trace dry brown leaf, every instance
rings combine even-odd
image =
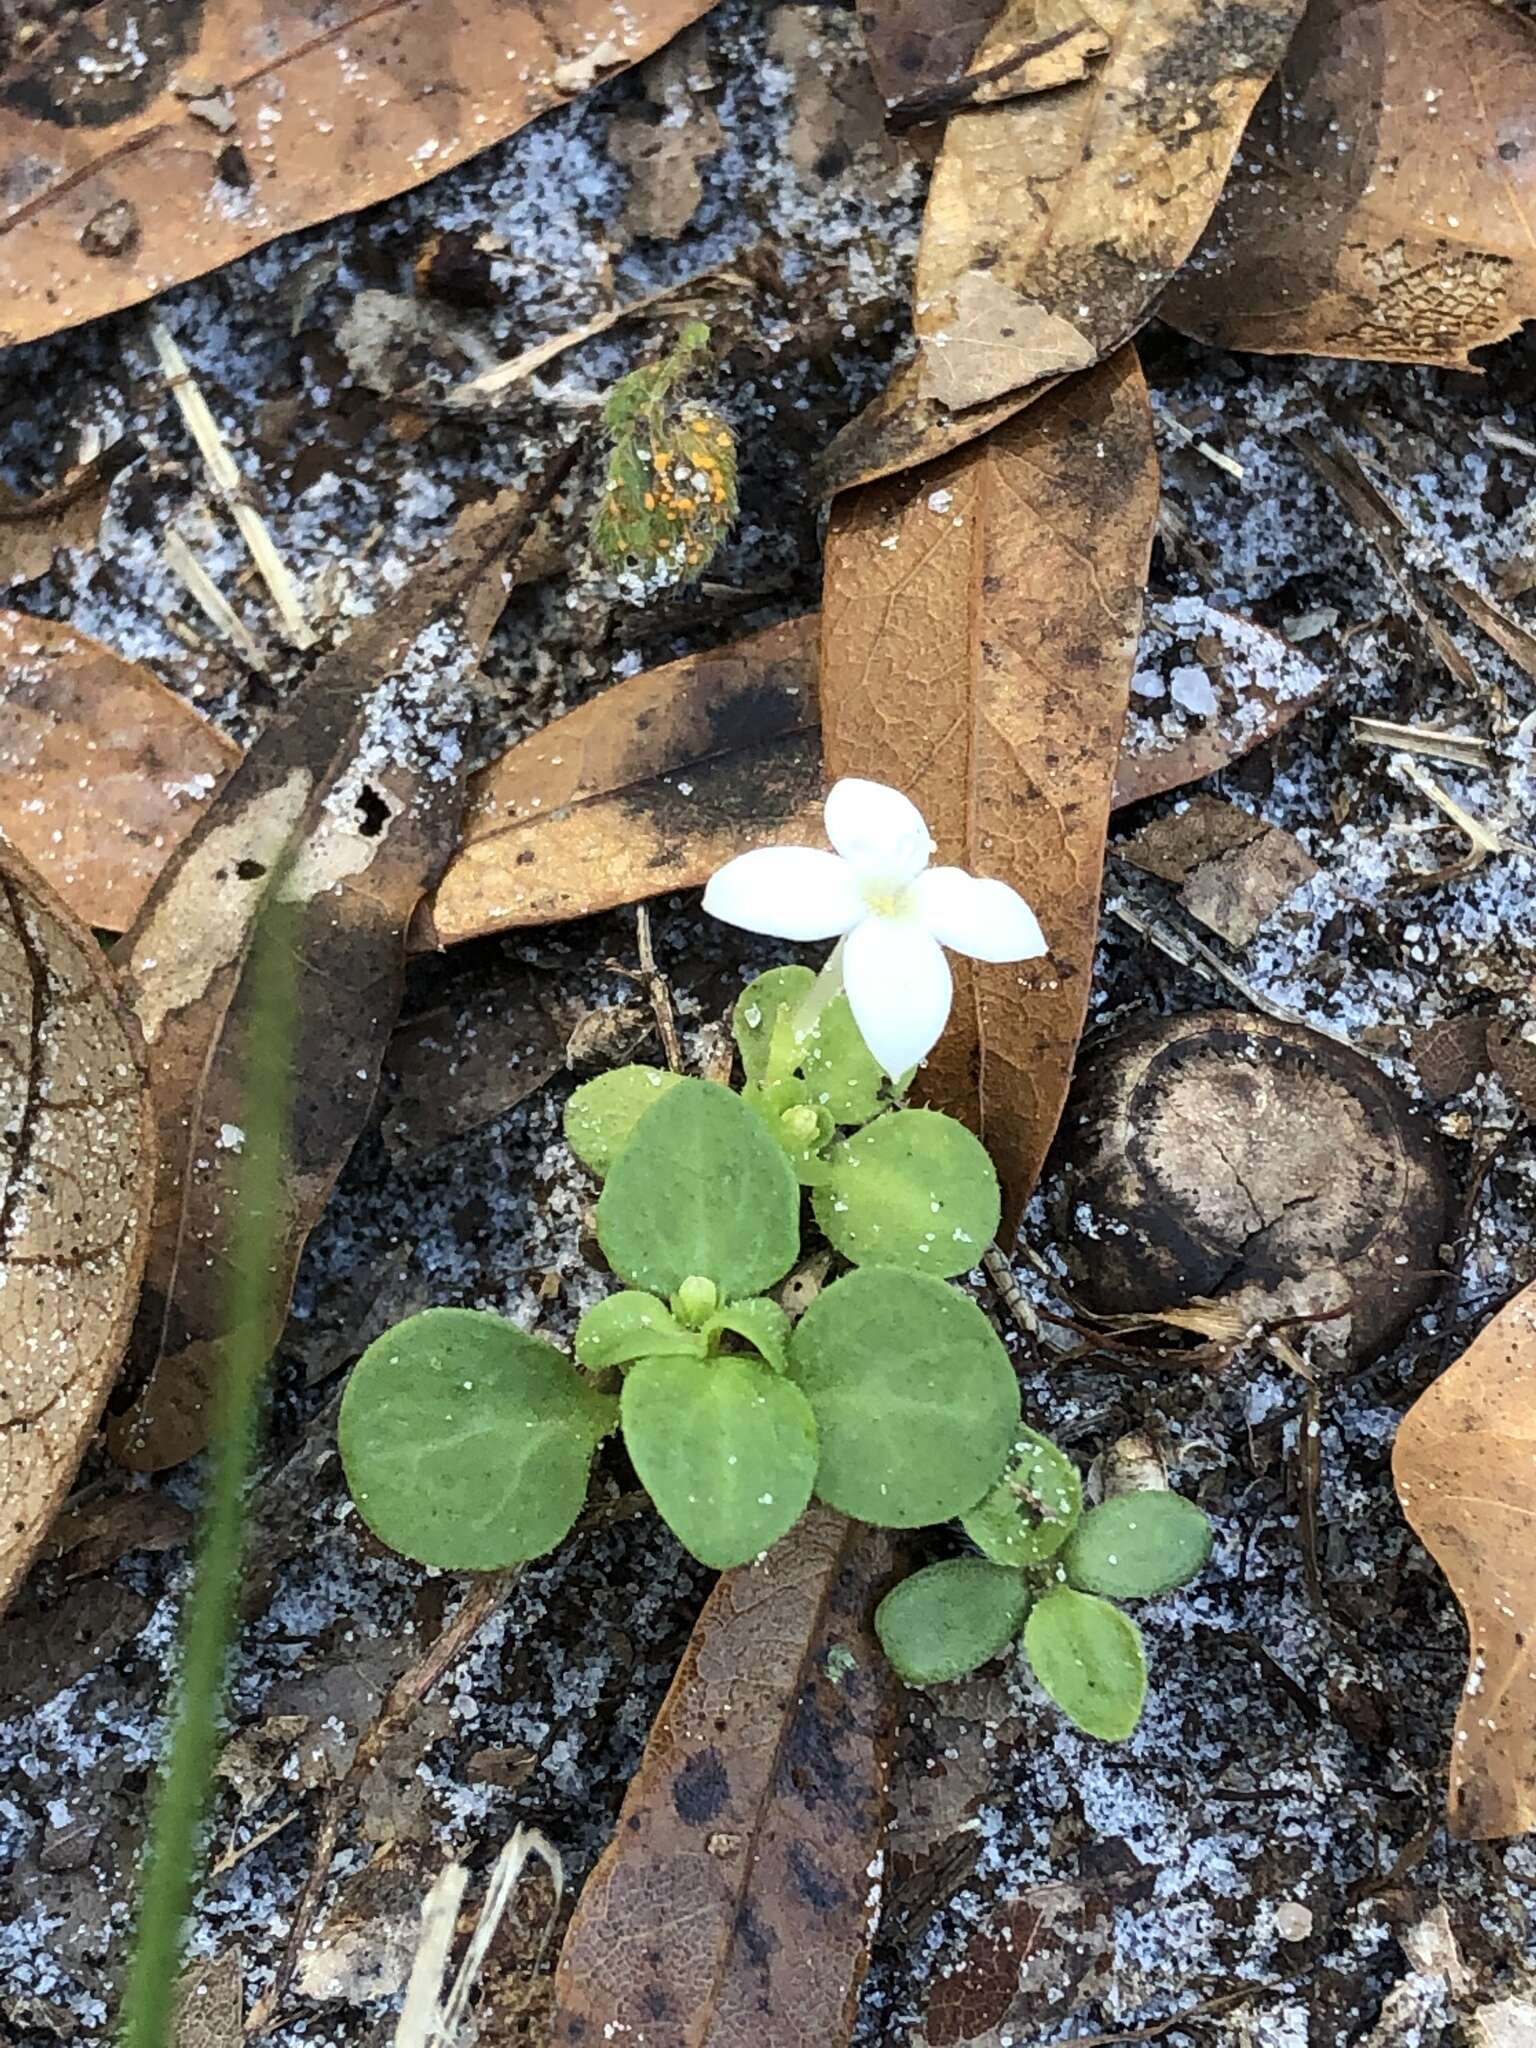
[[[240,2048],[243,2041],[243,1959],[239,1948],[229,1948],[216,1957],[200,1960],[187,1970],[178,1989],[178,2010],[175,2025],[174,2048]]]
[[[557,2048],[584,2048],[608,2038],[744,2048],[843,2043],[849,2036],[878,1901],[887,1755],[894,1721],[896,1685],[871,1633],[870,1613],[894,1566],[890,1536],[816,1508],[759,1565],[725,1573],[708,1600],[627,1793],[616,1833],[581,1894],[558,1964],[553,2041]]]
[[[93,547],[114,478],[139,455],[141,445],[131,437],[123,437],[65,476],[57,485],[28,500],[0,484],[0,585],[15,587],[35,580],[50,571],[56,551]]]
[[[857,13],[877,88],[888,104],[894,106],[938,93],[962,80],[1000,7],[1000,0],[862,0]]]
[[[815,645],[804,620],[756,633],[717,653],[691,657],[639,675],[551,724],[473,779],[462,845],[412,934],[417,945],[445,944],[493,930],[590,914],[667,890],[700,885],[725,859],[758,844],[801,839],[818,828],[822,781],[816,734]]]
[[[477,651],[462,631],[465,600],[514,550],[564,470],[559,462],[521,507],[486,520],[447,547],[404,594],[320,661],[293,700],[264,731],[161,877],[116,953],[150,1050],[162,1144],[153,1238],[131,1359],[141,1391],[109,1432],[114,1456],[133,1469],[159,1469],[193,1455],[207,1439],[209,1398],[228,1331],[229,1257],[245,1111],[243,1043],[257,995],[249,970],[253,936],[276,888],[295,927],[297,1029],[290,1155],[264,1343],[278,1339],[300,1251],[368,1115],[402,990],[405,932],[420,897],[441,871],[458,836],[463,801],[461,729],[472,715]]]
[[[1115,1948],[1115,1886],[1108,1884],[1090,1888],[1063,1882],[1034,1887],[1020,1896],[999,1901],[981,1924],[973,1927],[957,1959],[933,1975],[921,2030],[914,2036],[912,2048],[1009,2048],[1014,2041],[1055,2032],[1072,2014],[1102,1995],[1112,1976]]]
[[[490,932],[586,915],[674,889],[700,886],[720,861],[755,844],[820,838],[819,614],[811,613],[749,635],[718,650],[636,675],[514,747],[473,780],[464,836],[430,909],[421,911],[411,937],[417,947],[451,943]],[[1195,599],[1151,608],[1141,654],[1148,688],[1157,662],[1173,662],[1188,644],[1209,676],[1213,709],[1203,718],[1139,695],[1123,740],[1113,797],[1116,808],[1203,778],[1269,739],[1328,687],[1329,676],[1276,633]],[[496,579],[486,579],[465,607],[471,638],[488,630],[505,597]],[[136,842],[141,890],[146,891],[176,843],[162,833],[163,843]],[[563,775],[579,752],[596,763],[575,793],[549,803],[551,771]],[[4,763],[0,760],[0,820],[4,820]]]
[[[1177,810],[1153,821],[1114,850],[1131,864],[1179,888],[1179,900],[1189,914],[1237,949],[1248,945],[1267,918],[1319,869],[1292,835],[1224,799],[1202,793]]]
[[[713,0],[563,0],[554,8],[517,0],[436,0],[422,7],[347,0],[334,7],[273,7],[270,0],[209,0],[125,14],[114,6],[74,12],[9,68],[0,98],[0,159],[12,170],[0,223],[0,343],[16,344],[139,302],[291,231],[403,192],[498,141],[646,55],[707,11]]]
[[[1514,1297],[1457,1361],[1419,1397],[1400,1424],[1393,1452],[1393,1477],[1404,1513],[1443,1571],[1466,1617],[1470,1638],[1468,1675],[1450,1748],[1448,1814],[1454,1834],[1479,1840],[1516,1835],[1536,1827],[1536,1284]]]
[[[147,669],[65,625],[14,611],[0,611],[0,827],[87,924],[120,933],[136,916],[157,874],[240,758],[240,749]]]
[[[921,1078],[924,1099],[966,1120],[987,1142],[1005,1187],[1005,1234],[1014,1227],[1039,1171],[1060,1113],[1087,1004],[1096,934],[1103,851],[1159,493],[1147,387],[1128,349],[958,456],[839,501],[826,542],[822,654],[822,736],[828,777],[862,774],[907,790],[927,816],[943,859],[1013,882],[1032,901],[1052,949],[1048,959],[1003,967],[955,960],[956,998],[950,1026]]]
[[[0,1198],[0,1493],[6,1507],[0,1541],[0,1604],[15,1590],[73,1479],[118,1368],[132,1319],[144,1262],[155,1173],[155,1134],[138,1034],[95,938],[11,849],[0,840],[0,1131],[5,1169]]]
[[[918,353],[877,402],[839,434],[818,464],[818,483],[826,492],[847,489],[948,452],[989,431],[1063,376],[1101,361],[1134,334],[1205,228],[1249,113],[1281,58],[1304,0],[1094,0],[1090,17],[1109,35],[1110,53],[1076,84],[952,115],[931,182],[918,254],[913,306]],[[970,61],[980,72],[1017,45],[1016,9],[1005,10]]]
[[[1470,351],[1505,337],[1536,312],[1536,152],[1530,144],[1529,113],[1536,96],[1536,25],[1526,14],[1474,0],[1313,0],[1277,78],[1249,126],[1240,164],[1191,262],[1161,303],[1160,313],[1192,335],[1235,349],[1465,365]]]

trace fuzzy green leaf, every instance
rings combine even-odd
[[[817,1464],[816,1426],[809,1405],[795,1386],[741,1355],[702,1362],[673,1357],[642,1361],[630,1371],[621,1394],[624,1441],[637,1473],[660,1514],[687,1549],[702,1562],[719,1570],[750,1561],[768,1548],[793,1525],[808,1504]]]
[[[816,978],[810,967],[787,965],[768,970],[748,984],[734,1006],[731,1023],[746,1077],[750,1082],[771,1082],[788,1077],[798,1065],[798,1049],[793,1030],[794,1015],[808,997]]]
[[[597,1236],[612,1267],[629,1285],[669,1297],[693,1275],[713,1280],[726,1300],[758,1294],[784,1276],[799,1251],[799,1187],[788,1161],[757,1115],[729,1090],[714,1083],[683,1078],[654,1104],[610,1171],[597,1208]]]
[[[784,1151],[802,1186],[818,1186],[830,1179],[832,1170],[822,1153],[836,1131],[829,1111],[811,1103],[806,1083],[798,1075],[771,1082],[746,1081],[741,1092],[742,1099],[760,1115],[765,1126]]]
[[[596,1303],[583,1315],[574,1334],[573,1348],[580,1363],[595,1371],[630,1363],[639,1358],[672,1355],[703,1357],[706,1345],[702,1336],[683,1327],[666,1304],[652,1294],[625,1289]]]
[[[1204,1567],[1212,1548],[1212,1524],[1200,1508],[1180,1495],[1166,1490],[1140,1490],[1111,1498],[1088,1513],[1078,1525],[1060,1559],[1071,1583],[1084,1590],[1125,1598],[1153,1597],[1186,1583]]]
[[[1133,1621],[1107,1600],[1062,1586],[1040,1597],[1031,1610],[1022,1636],[1026,1656],[1043,1689],[1083,1731],[1107,1741],[1124,1740],[1135,1730],[1144,1704],[1147,1681],[1145,1658],[1140,1633]]]
[[[955,1120],[937,1111],[910,1108],[886,1115],[832,1149],[830,1181],[814,1193],[816,1221],[835,1248],[856,1265],[899,1265],[948,1279],[977,1265],[996,1233],[1000,1218],[1000,1193],[995,1169],[979,1140]]]
[[[1005,1349],[985,1315],[968,1297],[938,1280],[892,1268],[869,1267],[853,1272],[820,1294],[795,1327],[790,1350],[791,1376],[803,1387],[817,1418],[822,1453],[816,1491],[825,1502],[851,1516],[885,1526],[912,1527],[944,1521],[975,1505],[1001,1470],[1019,1428],[1020,1394]]]
[[[606,1176],[620,1151],[627,1145],[641,1117],[682,1079],[679,1075],[642,1065],[628,1065],[598,1076],[577,1088],[567,1102],[564,1121],[566,1139],[578,1159],[600,1178]]]
[[[782,1373],[787,1369],[789,1341],[792,1327],[790,1318],[777,1302],[765,1297],[756,1297],[727,1305],[705,1325],[705,1340],[716,1340],[721,1333],[729,1332],[741,1338],[752,1347],[775,1372]]]
[[[1082,1511],[1082,1484],[1074,1463],[1049,1438],[1022,1426],[1001,1479],[977,1505],[960,1516],[962,1528],[985,1556],[1000,1565],[1023,1568],[1046,1561],[1066,1542]]]
[[[561,1353],[496,1314],[436,1307],[411,1317],[368,1346],[351,1374],[339,1413],[339,1444],[349,1486],[365,1522],[389,1546],[416,1561],[454,1570],[490,1570],[544,1554],[560,1542],[582,1510],[592,1452],[617,1421],[617,1404],[591,1387]]]
[[[836,1125],[849,1126],[866,1124],[888,1104],[891,1085],[858,1030],[846,995],[838,994],[825,1005],[809,1029],[799,1040],[801,1068],[810,1089],[812,1101],[826,1107]]]
[[[939,1684],[966,1675],[1002,1652],[1017,1633],[1029,1609],[1031,1594],[1021,1575],[978,1558],[961,1558],[930,1565],[899,1584],[879,1603],[874,1627],[890,1662],[899,1675],[910,1685]]]

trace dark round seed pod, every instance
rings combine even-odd
[[[1219,1011],[1151,1020],[1114,1037],[1082,1063],[1058,1141],[1062,1239],[1077,1297],[1093,1313],[1143,1314],[1188,1304],[1196,1297],[1221,1301],[1255,1323],[1299,1316],[1325,1318],[1317,1332],[1329,1349],[1357,1360],[1382,1349],[1433,1296],[1443,1277],[1443,1246],[1451,1228],[1451,1187],[1437,1134],[1369,1060],[1312,1030],[1254,1015]]]

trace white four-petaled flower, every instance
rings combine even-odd
[[[918,807],[895,789],[859,778],[836,782],[825,802],[826,831],[834,851],[792,846],[759,849],[732,859],[711,878],[704,895],[705,910],[738,927],[797,942],[836,937],[840,942],[833,957],[861,1033],[874,1056],[893,1078],[916,1066],[936,1045],[950,1013],[954,985],[943,947],[988,962],[1014,962],[1044,955],[1048,947],[1033,911],[1015,890],[1001,881],[976,878],[958,867],[928,865],[935,846]]]

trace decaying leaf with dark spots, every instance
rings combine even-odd
[[[1419,1397],[1400,1425],[1393,1451],[1393,1477],[1404,1513],[1445,1574],[1467,1619],[1470,1638],[1468,1675],[1450,1748],[1449,1817],[1453,1833],[1476,1841],[1518,1835],[1536,1827],[1536,1285],[1512,1299],[1465,1353]]]
[[[119,1366],[138,1294],[155,1180],[155,1134],[138,1032],[93,935],[8,846],[0,841],[0,1358],[0,1604],[14,1591],[74,1477]]]
[[[1003,2048],[1010,2042],[1054,2032],[1075,2012],[1101,1995],[1110,1982],[1115,1951],[1115,1896],[1110,1887],[1052,1883],[999,1902],[983,1922],[972,1929],[956,1961],[933,1976],[923,2022],[911,2048]]]
[[[152,9],[113,0],[69,13],[10,67],[0,88],[0,159],[11,169],[0,218],[0,342],[12,345],[129,306],[291,231],[410,189],[637,62],[707,11],[713,0],[564,0],[553,8],[520,0],[444,0],[404,8],[363,0],[276,10],[265,0],[164,0]]]
[[[956,995],[949,1028],[921,1075],[923,1098],[968,1122],[986,1142],[1005,1186],[1004,1241],[1017,1224],[1059,1118],[1088,1001],[1105,840],[1157,504],[1157,471],[1147,390],[1129,349],[957,456],[838,501],[826,544],[821,684],[823,741],[828,776],[860,774],[907,790],[922,809],[938,843],[937,859],[1012,882],[1034,906],[1051,949],[1044,960],[1001,966],[954,960]]]
[[[447,547],[400,599],[322,659],[290,704],[261,735],[160,880],[116,954],[148,1045],[161,1135],[161,1168],[150,1257],[131,1358],[138,1395],[109,1432],[114,1456],[134,1469],[159,1469],[193,1455],[206,1441],[209,1399],[228,1326],[231,1240],[245,1112],[242,1046],[257,993],[249,970],[257,924],[279,906],[295,937],[297,1027],[284,1203],[264,1343],[278,1339],[300,1251],[368,1115],[401,994],[407,924],[457,842],[478,652],[461,627],[465,600],[487,578],[497,576],[564,468],[559,462],[521,508],[484,521]]]
[[[561,2048],[594,2048],[608,2038],[714,2048],[780,2048],[848,2039],[878,1903],[887,1754],[894,1722],[896,1684],[873,1638],[869,1617],[894,1568],[890,1537],[816,1508],[760,1564],[724,1574],[707,1602],[628,1792],[615,1836],[582,1892],[560,1957],[553,2041]]]
[[[98,929],[121,931],[134,919],[158,873],[240,757],[240,749],[145,668],[69,627],[14,611],[0,611],[0,828],[85,922]]]
[[[821,488],[840,491],[949,451],[986,432],[1063,376],[1098,363],[1133,336],[1204,230],[1253,104],[1282,58],[1304,0],[1096,0],[1088,13],[1109,38],[1109,53],[1075,84],[952,114],[931,182],[918,254],[913,307],[919,354],[875,405],[844,429],[818,465]],[[973,55],[970,69],[985,71],[995,42],[1000,53],[1018,40],[1011,10],[1006,10]]]
[[[1091,62],[1106,53],[1110,40],[1094,15],[1077,0],[1009,0],[1000,8],[991,0],[978,10],[974,5],[935,6],[932,0],[875,0],[861,10],[872,68],[894,116],[900,122],[936,120],[963,106],[985,105],[1034,92],[1054,89],[1084,77]]]
[[[1520,11],[1483,0],[1313,0],[1277,78],[1254,115],[1238,165],[1194,257],[1163,300],[1160,313],[1187,332],[1226,348],[1467,366],[1470,351],[1507,337],[1536,312],[1536,150],[1529,119],[1536,92],[1536,23]]]
[[[489,931],[585,915],[667,890],[701,885],[723,861],[758,844],[800,840],[818,831],[821,795],[814,643],[803,620],[751,635],[719,652],[690,657],[635,677],[524,740],[473,780],[462,845],[412,935],[418,945],[445,944]]]
[[[999,0],[862,0],[857,13],[877,87],[888,104],[895,105],[933,94],[961,80],[998,11]]]

